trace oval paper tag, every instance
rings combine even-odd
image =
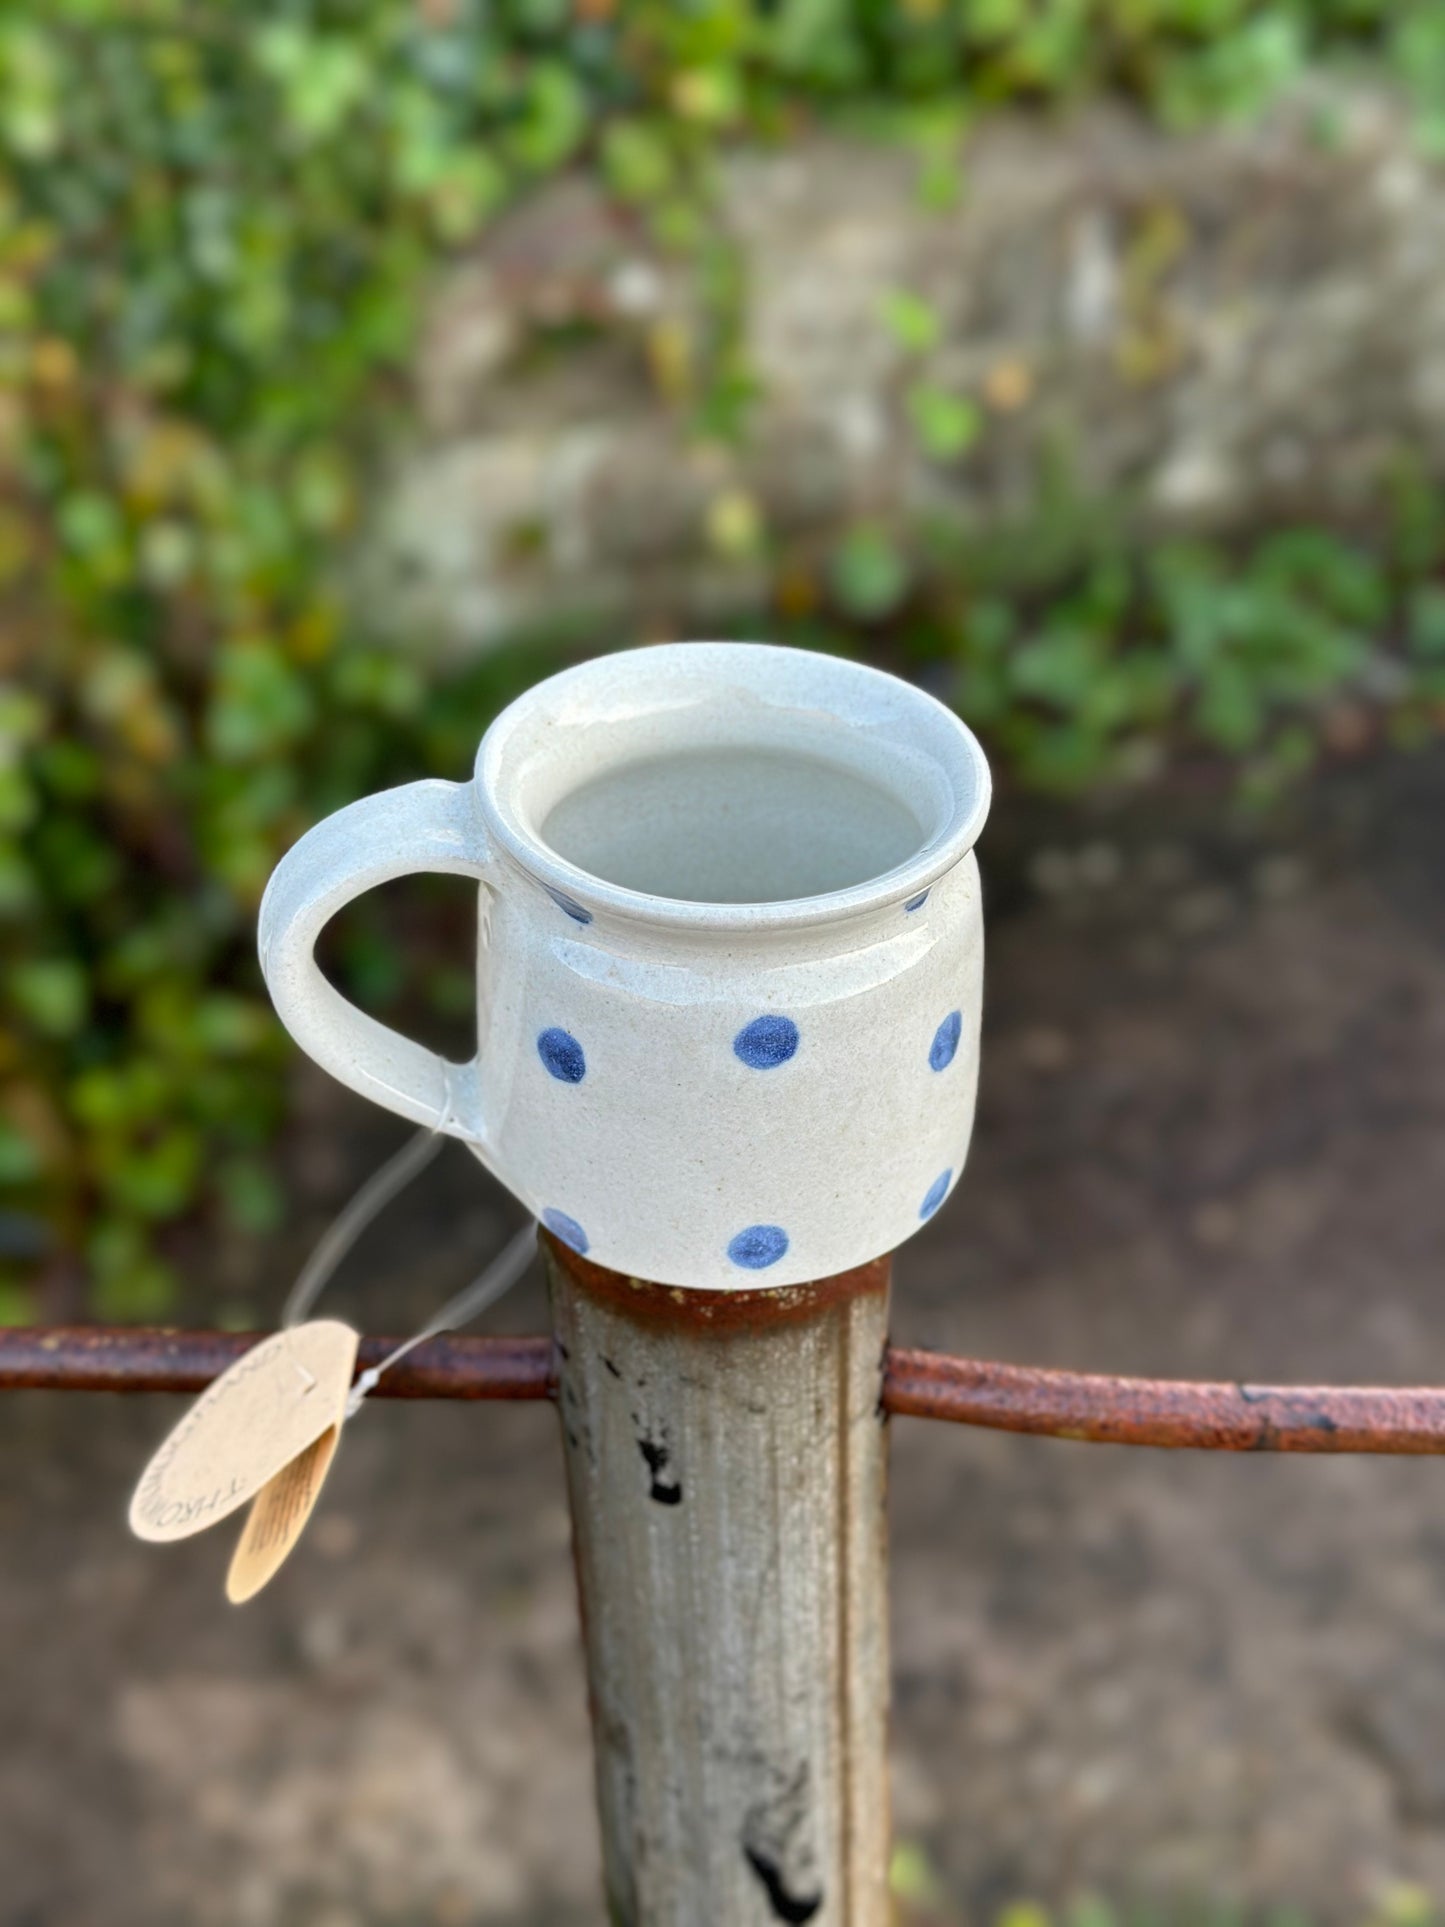
[[[148,1463],[132,1499],[128,1520],[137,1537],[154,1542],[173,1542],[203,1530],[242,1506],[338,1422],[353,1375],[360,1335],[340,1321],[315,1321],[271,1334],[214,1381],[181,1420]]]
[[[341,1427],[334,1424],[281,1471],[256,1496],[234,1554],[226,1582],[226,1596],[232,1604],[241,1604],[255,1596],[282,1567],[307,1525],[335,1455]]]

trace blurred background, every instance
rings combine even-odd
[[[1428,1382],[1445,1372],[1445,254],[1445,11],[1436,0],[278,0],[51,0],[0,18],[0,1316],[267,1326],[317,1231],[405,1131],[300,1060],[270,1015],[253,958],[254,913],[272,863],[308,824],[352,795],[426,773],[459,777],[496,709],[547,671],[599,650],[688,635],[758,636],[867,657],[951,701],[986,741],[1000,789],[983,847],[992,942],[979,1133],[959,1197],[898,1262],[898,1339],[1041,1363],[1202,1376]],[[378,1409],[349,1435],[322,1515],[284,1578],[242,1616],[220,1604],[223,1546],[144,1551],[123,1536],[124,1498],[171,1405],[11,1395],[0,1408],[1,1925],[594,1923],[601,1907],[560,1460],[545,1411]],[[910,1923],[1422,1927],[1445,1908],[1445,1527],[1429,1462],[1236,1463],[947,1432],[902,1421],[894,1433],[896,1891]],[[327,966],[368,1009],[465,1055],[473,990],[469,891],[414,879],[351,908],[327,936]],[[349,1261],[334,1302],[372,1329],[404,1330],[465,1280],[520,1215],[460,1151],[449,1152]],[[547,1314],[534,1278],[492,1321],[537,1330]]]

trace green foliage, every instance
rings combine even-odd
[[[1130,91],[1175,120],[1246,110],[1326,48],[1375,47],[1415,88],[1427,137],[1439,132],[1441,33],[1431,0],[913,0],[698,0],[276,0],[259,10],[231,0],[57,0],[0,20],[0,571],[7,607],[0,696],[0,1166],[15,1251],[32,1235],[57,1260],[84,1263],[103,1312],[158,1313],[168,1302],[163,1227],[198,1212],[214,1237],[266,1230],[282,1208],[265,1149],[281,1115],[284,1049],[250,958],[255,906],[273,860],[308,822],[353,793],[425,767],[456,772],[495,706],[540,666],[521,654],[430,691],[407,664],[350,636],[331,581],[431,270],[520,192],[569,163],[584,166],[697,267],[707,306],[697,368],[673,355],[675,395],[705,438],[747,432],[746,291],[707,211],[710,157],[736,131],[782,136],[800,111],[879,109],[918,154],[923,198],[941,205],[959,191],[958,137],[968,117],[997,100],[1045,101],[1108,85]],[[1262,550],[1240,582],[1214,556],[1171,551],[1140,569],[1092,565],[1046,606],[958,585],[934,606],[893,534],[861,523],[823,567],[813,635],[846,649],[854,632],[953,666],[957,694],[1031,779],[1061,783],[1117,771],[1169,727],[1266,760],[1329,691],[1364,673],[1367,632],[1397,617],[1418,675],[1439,702],[1445,617],[1429,574],[1436,510],[1414,496],[1408,608],[1393,574],[1318,546]],[[902,403],[929,458],[957,462],[986,440],[976,403],[923,377],[940,324],[921,296],[898,290],[882,317],[908,364]],[[722,496],[710,528],[721,554],[754,558],[767,548],[755,504]],[[352,940],[345,967],[376,993],[396,983],[396,960],[381,937]],[[0,1284],[0,1318],[21,1307],[13,1279]]]
[[[284,1050],[250,961],[255,905],[274,858],[308,821],[351,792],[428,761],[431,727],[415,672],[347,641],[328,581],[329,555],[354,522],[364,403],[404,353],[425,268],[513,191],[566,161],[592,131],[601,99],[522,17],[494,22],[464,8],[448,21],[409,6],[214,8],[74,2],[0,28],[0,426],[13,482],[0,505],[8,683],[0,698],[0,1175],[24,1225],[44,1222],[55,1253],[84,1259],[102,1309],[163,1310],[170,1284],[153,1229],[200,1207],[220,1235],[275,1224],[280,1196],[262,1153],[280,1115]],[[508,683],[505,670],[469,694],[471,729],[481,727]]]
[[[1084,1891],[1052,1910],[1035,1900],[1020,1898],[1004,1902],[991,1916],[992,1927],[1241,1927],[1245,1921],[1259,1921],[1262,1927],[1312,1927],[1312,1916],[1290,1904],[1252,1905],[1220,1895],[1177,1896],[1165,1902],[1141,1900],[1122,1902]],[[915,1921],[939,1927],[965,1918],[951,1903],[943,1881],[920,1841],[900,1840],[895,1846],[890,1867],[890,1888],[901,1914],[900,1927]],[[1370,1906],[1361,1908],[1356,1916],[1362,1927],[1435,1927],[1439,1910],[1426,1890],[1407,1884],[1384,1885]]]
[[[943,463],[957,459],[971,447],[982,431],[983,422],[980,410],[971,399],[920,381],[909,389],[906,402],[911,422],[920,447],[932,460]]]
[[[839,544],[831,559],[831,584],[839,608],[847,616],[866,624],[892,613],[902,601],[908,586],[908,564],[901,550],[886,530],[874,525],[859,525],[849,532]]]
[[[1445,654],[1445,597],[1434,580],[1412,578],[1387,558],[1318,531],[1294,530],[1269,535],[1245,552],[1174,542],[1129,559],[1106,551],[1035,593],[940,591],[934,609],[925,602],[908,618],[907,645],[916,653],[957,665],[950,694],[1032,784],[1061,789],[1152,774],[1167,744],[1193,742],[1241,760],[1251,785],[1262,792],[1313,763],[1342,703],[1381,704],[1374,691],[1391,692],[1382,712],[1408,733],[1413,721],[1436,714],[1445,680],[1435,665]]]
[[[922,296],[904,289],[889,290],[881,305],[882,319],[899,347],[911,355],[924,355],[937,346],[942,334],[942,323],[936,311]]]
[[[938,1908],[944,1901],[942,1884],[923,1844],[915,1840],[901,1838],[894,1843],[889,1866],[889,1888],[895,1899],[908,1909]]]

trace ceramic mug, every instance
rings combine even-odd
[[[670,1285],[716,1289],[785,1285],[831,1275],[895,1248],[936,1211],[962,1170],[975,1110],[982,975],[982,917],[974,844],[989,808],[989,771],[975,738],[954,714],[917,688],[862,664],[767,645],[693,642],[602,656],[547,679],[509,706],[485,733],[470,782],[420,781],[350,804],[303,836],[272,875],[260,912],[260,961],[278,1013],[298,1043],[339,1080],[392,1110],[460,1137],[559,1239],[607,1267]],[[451,1064],[352,1007],[317,969],[312,946],[332,913],[365,889],[407,872],[463,873],[480,884],[476,1057]]]

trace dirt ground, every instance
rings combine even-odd
[[[1156,800],[1115,813],[1000,803],[989,832],[991,937],[984,1078],[975,1150],[956,1198],[898,1260],[894,1327],[900,1341],[1082,1368],[1265,1379],[1445,1379],[1445,755],[1379,764],[1310,793],[1287,825],[1230,827],[1217,796]],[[555,1418],[545,1407],[375,1406],[350,1432],[310,1538],[272,1591],[240,1613],[220,1599],[229,1532],[163,1550],[136,1545],[123,1527],[127,1489],[175,1403],[30,1394],[0,1399],[0,1927],[400,1927],[406,1923],[573,1927],[601,1922],[587,1733]],[[939,1888],[939,1918],[985,1924],[1023,1895],[1057,1908],[1091,1893],[1154,1923],[1221,1917],[1360,1923],[1410,1885],[1445,1899],[1445,1474],[1429,1461],[1190,1456],[1037,1441],[898,1420],[893,1435],[894,1784],[898,1834]],[[518,1216],[451,1150],[349,1265],[336,1299],[372,1328],[397,1329],[452,1291]],[[274,1313],[299,1250],[400,1129],[302,1072],[295,1233],[255,1301]],[[535,1276],[489,1320],[492,1329],[541,1329],[545,1311]]]

